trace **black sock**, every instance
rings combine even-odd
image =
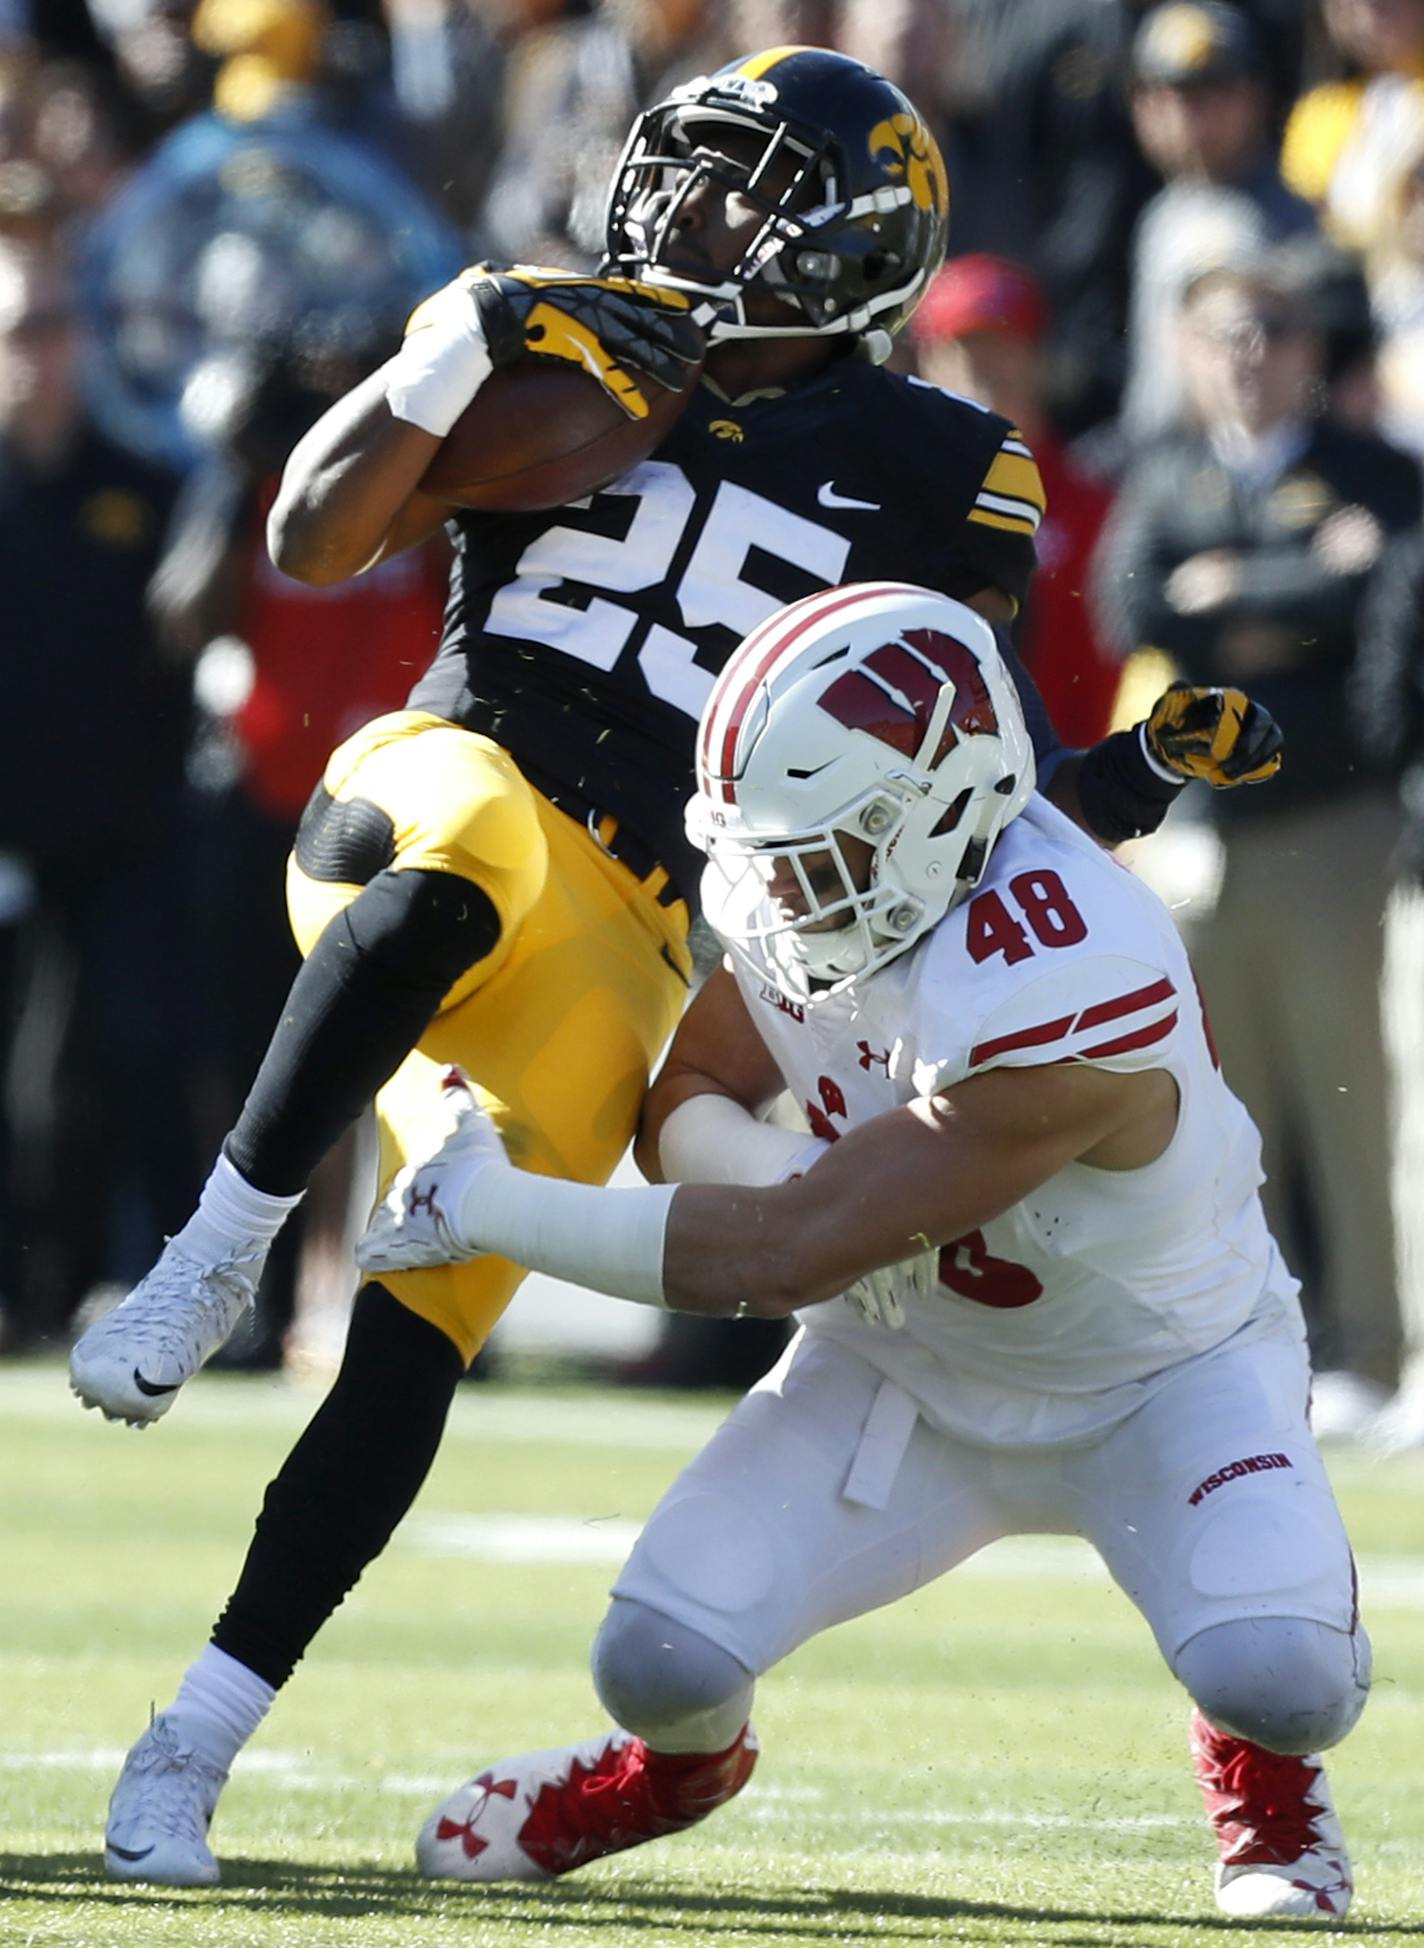
[[[212,1642],[277,1689],[285,1682],[315,1635],[388,1540],[418,1494],[436,1454],[463,1361],[446,1335],[402,1306],[381,1285],[365,1285],[358,1296],[342,1367],[330,1394],[268,1488],[239,1582],[213,1631]]]
[[[496,945],[500,930],[497,912],[481,888],[450,873],[389,869],[376,875],[355,899],[328,924],[294,980],[282,1016],[234,1130],[223,1145],[228,1158],[253,1187],[273,1195],[294,1195],[305,1187],[318,1162],[363,1110],[410,1052],[457,979]]]

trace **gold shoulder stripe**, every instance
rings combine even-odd
[[[980,524],[1032,539],[1036,530],[1036,524],[1028,521],[989,512],[977,506],[970,511],[967,518],[970,523]]]
[[[822,52],[826,50],[806,45],[784,45],[760,52],[749,58],[736,72],[746,79],[759,79],[773,67],[788,57],[801,53]]]
[[[1011,454],[1001,448],[992,461],[982,483],[981,491],[1011,496],[1028,503],[1042,513],[1046,502],[1046,496],[1037,464],[1031,456]]]

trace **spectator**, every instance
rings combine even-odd
[[[1308,1257],[1288,1188],[1299,1171],[1308,1187],[1317,1233],[1311,1311],[1317,1347],[1316,1423],[1323,1433],[1357,1433],[1398,1380],[1400,1329],[1388,1193],[1390,1157],[1379,1011],[1380,933],[1397,813],[1387,786],[1347,731],[1361,595],[1387,537],[1418,522],[1421,484],[1414,465],[1376,438],[1308,417],[1320,367],[1320,344],[1298,290],[1270,267],[1203,274],[1183,299],[1181,354],[1192,426],[1167,435],[1128,474],[1100,556],[1100,601],[1122,648],[1154,645],[1170,653],[1193,681],[1248,685],[1285,731],[1287,765],[1268,791],[1210,802],[1224,850],[1224,879],[1215,910],[1191,932],[1227,1075],[1262,1130],[1271,1222],[1295,1263]]]
[[[1387,1449],[1424,1449],[1424,1208],[1419,1191],[1424,1179],[1424,622],[1424,533],[1416,531],[1392,543],[1372,587],[1361,627],[1361,668],[1352,692],[1362,738],[1375,760],[1399,776],[1403,826],[1384,923],[1384,1031],[1392,1082],[1395,1142],[1391,1183],[1404,1340],[1398,1391],[1367,1431],[1376,1444]]]
[[[223,60],[214,112],[192,117],[153,151],[85,237],[81,285],[95,346],[91,384],[97,411],[113,438],[184,468],[200,450],[191,428],[202,420],[198,393],[231,368],[231,354],[308,321],[333,330],[355,318],[407,312],[462,261],[461,242],[428,200],[367,135],[349,136],[335,127],[334,99],[316,69],[322,13],[313,3],[296,10],[229,0],[202,0],[193,27]]]
[[[1016,425],[1038,461],[1048,507],[1036,541],[1039,562],[1017,643],[1061,735],[1069,746],[1089,746],[1107,733],[1120,667],[1101,641],[1089,592],[1090,563],[1111,501],[1111,490],[1072,460],[1047,426],[1042,393],[1042,350],[1050,322],[1040,284],[1024,268],[1003,258],[976,253],[952,261],[938,275],[910,324],[922,377],[981,402]]]
[[[1284,186],[1269,148],[1271,104],[1259,49],[1246,16],[1217,0],[1172,0],[1146,16],[1133,44],[1133,123],[1143,154],[1166,181],[1139,218],[1132,245],[1128,370],[1123,409],[1124,430],[1130,445],[1153,436],[1178,418],[1181,402],[1180,368],[1174,354],[1178,300],[1189,277],[1217,262],[1249,259],[1264,248],[1316,229],[1312,207]]]
[[[11,1000],[0,1057],[11,1166],[0,1270],[9,1345],[58,1334],[91,1286],[129,1280],[133,1265],[160,1242],[162,1217],[192,1195],[200,1162],[189,1089],[192,1003],[177,809],[187,731],[186,685],[158,657],[143,604],[175,485],[167,474],[112,445],[87,421],[78,387],[78,342],[68,278],[52,254],[0,244],[0,570],[5,708],[0,715],[0,855],[9,860]]]
[[[1123,333],[1128,301],[1128,245],[1134,221],[1156,184],[1134,141],[1121,81],[1139,8],[1130,0],[1084,7],[1079,0],[1021,0],[1020,6],[977,7],[985,42],[985,107],[969,139],[974,192],[965,202],[966,225],[955,218],[956,248],[993,247],[1030,267],[1045,285],[1052,324],[1045,350],[1045,392],[1055,428],[1066,437],[1083,431],[1117,412],[1123,380]],[[975,233],[976,205],[985,228]]]
[[[1325,22],[1331,41],[1353,73],[1346,79],[1318,84],[1299,100],[1287,126],[1282,156],[1282,174],[1291,188],[1320,208],[1326,227],[1338,242],[1354,249],[1363,246],[1377,229],[1386,189],[1419,120],[1424,94],[1424,0],[1324,0]]]
[[[1408,142],[1401,150],[1389,179],[1382,185],[1379,212],[1368,242],[1366,257],[1370,302],[1380,337],[1378,361],[1381,425],[1389,437],[1415,454],[1424,454],[1424,285],[1424,104],[1421,100],[1421,113]]]
[[[605,186],[627,136],[630,121],[647,101],[666,94],[670,69],[679,82],[692,73],[712,71],[737,50],[723,43],[718,14],[708,0],[610,0],[602,9],[582,15],[573,5],[526,37],[511,57],[503,115],[506,133],[480,222],[498,259],[592,268],[603,252]]]

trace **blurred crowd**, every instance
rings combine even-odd
[[[1183,806],[1132,863],[1165,892],[1190,940],[1228,1075],[1263,1129],[1271,1220],[1306,1288],[1322,1433],[1424,1446],[1424,707],[1424,524],[1424,0],[434,0],[0,0],[0,1133],[0,1350],[53,1341],[143,1271],[196,1196],[202,1169],[253,1074],[293,970],[281,899],[284,852],[329,747],[367,717],[399,704],[436,641],[446,563],[437,546],[332,591],[288,583],[266,561],[262,525],[284,454],[327,403],[385,356],[416,300],[474,258],[592,267],[600,255],[603,189],[634,113],[672,83],[763,45],[826,44],[866,60],[903,86],[941,137],[954,187],[950,255],[896,360],[1013,418],[1037,453],[1050,501],[1021,646],[1067,743],[1090,743],[1173,675],[1250,689],[1286,729],[1286,768],[1270,786]],[[273,1255],[258,1330],[239,1357],[273,1364],[292,1351],[298,1292],[341,1261],[351,1171],[340,1157]]]

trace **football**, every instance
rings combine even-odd
[[[544,511],[581,499],[645,459],[672,429],[690,401],[703,368],[691,367],[684,388],[674,393],[648,380],[649,415],[631,420],[591,375],[572,366],[532,361],[506,367],[491,374],[447,435],[421,480],[422,490],[459,507],[516,513]]]

